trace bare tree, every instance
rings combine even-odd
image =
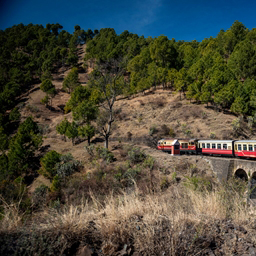
[[[106,62],[98,64],[94,72],[91,82],[92,86],[95,86],[99,92],[100,96],[100,104],[103,110],[98,117],[97,123],[98,125],[98,130],[100,134],[104,137],[105,141],[105,147],[108,148],[108,144],[111,133],[112,124],[114,121],[114,104],[118,95],[121,94],[123,87],[125,83],[123,75],[125,70],[124,69],[124,60],[110,60]]]

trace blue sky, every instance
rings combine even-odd
[[[31,23],[36,24],[59,23],[69,32],[73,33],[75,25],[80,25],[82,29],[86,29],[114,28],[118,35],[125,30],[140,35],[156,37],[160,35],[166,35],[170,39],[183,40],[190,41],[194,39],[200,41],[211,36],[215,37],[221,29],[228,30],[235,20],[242,22],[249,29],[256,27],[256,1],[248,0],[241,1],[235,0],[148,0],[72,0],[2,0],[0,3],[0,29],[4,29],[20,23],[27,24]]]

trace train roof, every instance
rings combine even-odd
[[[162,139],[158,141],[162,141],[163,143],[163,141],[167,142],[171,142],[171,145],[179,145],[180,144],[178,140],[179,139]]]
[[[198,143],[207,143],[205,142],[214,143],[231,143],[235,140],[198,140]]]
[[[236,140],[238,141],[234,141],[237,143],[256,143],[256,140]]]

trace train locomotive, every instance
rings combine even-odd
[[[243,158],[247,158],[256,159],[256,140],[210,140],[188,139],[162,139],[158,141],[157,148],[162,151],[167,152],[173,155],[186,154],[199,154],[217,156],[225,156]]]

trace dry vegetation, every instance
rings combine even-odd
[[[43,147],[47,150],[55,150],[63,154],[70,153],[83,163],[83,169],[71,176],[63,188],[62,192],[50,192],[46,189],[41,194],[36,192],[43,185],[50,187],[52,182],[42,176],[37,177],[27,190],[32,203],[25,213],[26,205],[19,203],[7,204],[2,197],[4,213],[1,217],[0,236],[0,255],[155,255],[251,255],[256,255],[256,238],[255,207],[246,203],[246,185],[241,182],[233,181],[225,185],[218,185],[212,172],[202,157],[197,156],[191,157],[183,156],[173,158],[153,148],[158,137],[167,136],[209,138],[213,136],[219,139],[231,138],[234,134],[231,125],[236,116],[216,111],[203,105],[191,104],[186,98],[180,101],[179,96],[173,92],[160,89],[139,94],[127,99],[119,99],[116,103],[116,121],[110,145],[114,157],[107,155],[107,159],[96,154],[95,149],[91,152],[85,150],[86,141],[72,146],[71,140],[66,142],[56,132],[56,125],[66,117],[71,121],[72,115],[63,113],[63,108],[70,96],[61,90],[63,78],[70,71],[61,69],[53,77],[53,82],[59,92],[53,100],[53,110],[48,109],[39,102],[45,96],[37,84],[27,96],[21,112],[23,120],[31,114],[44,131],[44,142]],[[79,77],[82,84],[86,83],[88,73],[79,72]],[[248,136],[249,131],[245,123],[242,137]],[[81,59],[84,53],[80,50]],[[102,144],[96,142],[95,147]],[[21,192],[20,199],[25,195]]]
[[[229,255],[246,253],[250,256],[255,250],[254,246],[256,233],[255,216],[255,208],[246,206],[242,188],[244,184],[233,182],[225,186],[219,186],[211,191],[204,186],[195,189],[195,181],[191,180],[184,185],[173,184],[163,193],[153,193],[144,196],[134,183],[134,189],[131,193],[123,192],[119,196],[109,195],[102,201],[98,199],[96,195],[91,193],[91,202],[82,201],[76,205],[67,205],[60,210],[49,208],[35,215],[30,223],[23,224],[22,219],[7,207],[2,226],[1,232],[6,234],[0,238],[5,246],[0,248],[3,253],[34,254],[62,254],[68,255],[80,252],[85,249],[89,255]],[[12,244],[14,239],[17,239],[15,244]],[[47,247],[43,248],[46,243]]]

